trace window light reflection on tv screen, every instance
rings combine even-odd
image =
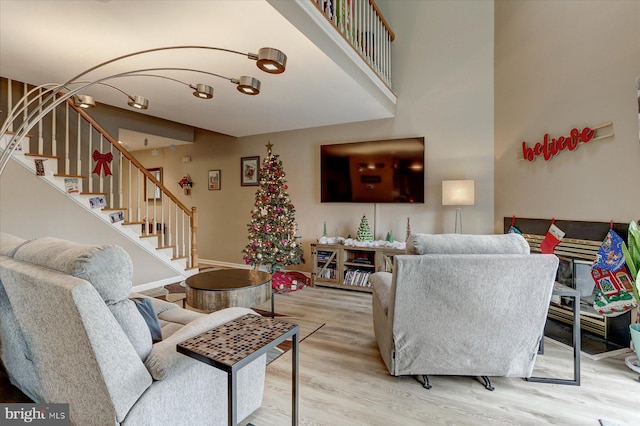
[[[409,138],[328,145],[321,145],[321,202],[406,203],[424,203],[424,137]]]

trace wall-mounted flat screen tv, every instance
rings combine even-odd
[[[326,145],[321,145],[321,202],[404,203],[424,203],[424,154],[425,150],[423,137]]]

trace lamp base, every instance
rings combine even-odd
[[[459,223],[460,232],[459,233],[462,234],[462,212],[461,207],[457,207],[456,209],[455,226],[455,233],[458,233],[458,223]]]

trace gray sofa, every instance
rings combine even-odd
[[[382,358],[391,375],[422,375],[425,381],[425,387],[430,388],[427,375],[455,375],[484,377],[487,388],[492,389],[488,376],[531,377],[540,340],[542,336],[558,263],[556,255],[529,254],[529,247],[522,235],[439,235],[417,234],[409,237],[406,254],[395,256],[393,273],[378,272],[370,276],[373,293],[373,317],[375,334]]]
[[[175,344],[204,331],[253,311],[242,308],[230,308],[210,314],[191,312],[171,303],[152,298],[153,307],[162,325],[162,341],[153,344],[149,327],[130,298],[132,266],[129,256],[122,248],[114,246],[88,246],[53,238],[44,238],[28,241],[4,233],[0,237],[0,356],[11,381],[36,403],[69,403],[71,422],[78,425],[227,425],[227,377],[222,371],[178,353]],[[266,359],[263,355],[238,373],[238,418],[242,420],[261,405],[264,387]]]

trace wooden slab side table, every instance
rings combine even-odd
[[[189,306],[210,312],[230,307],[245,307],[250,308],[261,304],[271,298],[271,274],[263,271],[242,269],[218,269],[220,270],[205,271],[192,275],[185,280],[186,302]]]
[[[236,319],[177,344],[177,351],[188,356],[227,372],[228,388],[228,425],[237,426],[237,372],[246,365],[289,338],[292,338],[292,425],[296,426],[298,422],[298,358],[299,326],[270,317],[263,317],[258,315],[246,314]]]

